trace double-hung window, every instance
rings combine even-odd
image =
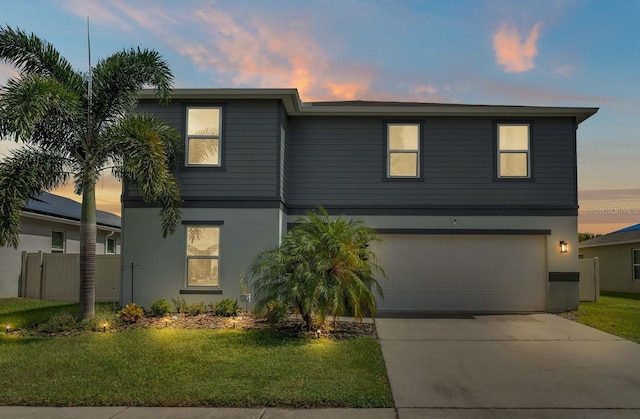
[[[497,173],[499,178],[531,178],[530,128],[530,124],[497,124]]]
[[[220,255],[219,251],[220,237],[220,227],[203,225],[199,226],[194,225],[186,227],[186,237],[187,241],[186,252],[186,264],[187,286],[194,287],[206,286],[207,287],[219,287],[219,269]]]
[[[51,236],[51,253],[65,253],[65,247],[66,241],[65,232],[61,231],[52,231]]]
[[[387,178],[420,178],[420,123],[389,123],[387,126],[387,141],[386,145],[387,153]]]
[[[221,127],[221,107],[188,107],[186,111],[187,113],[187,123],[186,130],[187,134],[186,143],[186,166],[221,166],[221,152],[222,146]]]
[[[636,280],[640,280],[640,249],[633,249],[633,279]]]

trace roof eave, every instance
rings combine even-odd
[[[216,88],[200,89],[189,88],[173,90],[172,99],[185,100],[208,100],[243,99],[270,99],[281,100],[288,114],[292,116],[395,116],[417,117],[432,116],[450,116],[455,117],[466,116],[503,118],[526,117],[571,117],[576,118],[577,123],[581,123],[596,113],[599,108],[591,107],[550,107],[528,106],[461,105],[457,106],[432,104],[428,106],[412,105],[403,106],[367,105],[329,105],[315,106],[311,103],[302,103],[297,89],[293,88]],[[144,89],[139,94],[139,99],[149,100],[157,98],[154,89]]]

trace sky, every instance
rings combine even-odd
[[[138,46],[157,50],[170,64],[177,88],[256,87],[296,87],[303,101],[338,100],[387,100],[479,104],[600,107],[599,112],[578,128],[579,228],[581,232],[605,233],[640,222],[640,6],[639,0],[449,0],[229,0],[221,1],[81,0],[0,0],[0,24],[25,29],[52,43],[77,69],[87,71],[87,16],[91,27],[91,54],[94,62],[122,49]],[[120,185],[108,176],[97,187],[98,208],[119,214]],[[18,73],[11,66],[0,62],[0,85]],[[69,187],[54,192],[75,199]],[[0,155],[7,153],[7,142],[1,142]]]

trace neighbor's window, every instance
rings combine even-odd
[[[640,249],[634,249],[633,252],[633,279],[636,280],[640,280]]]
[[[194,107],[189,107],[187,110],[187,126],[186,155],[188,166],[221,166],[221,108],[217,107],[210,108]]]
[[[219,286],[219,245],[220,227],[204,226],[187,226],[187,247],[186,251],[187,263],[187,286]]]
[[[415,123],[411,124],[391,123],[387,125],[387,177],[392,178],[415,178],[419,177],[420,169],[419,165],[420,157],[420,124]]]
[[[530,177],[530,137],[529,139],[530,128],[528,124],[498,124],[497,128],[498,142],[498,177],[503,178],[526,178]]]
[[[106,243],[105,250],[106,254],[115,254],[116,252],[116,243],[115,238],[108,238],[106,239]]]
[[[65,232],[61,231],[52,231],[51,238],[51,253],[65,253]]]

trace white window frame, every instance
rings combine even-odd
[[[215,224],[187,224],[185,227],[185,269],[185,286],[188,288],[199,288],[203,287],[208,288],[220,288],[220,270],[221,266],[220,262],[221,256],[221,236],[222,230],[221,225]],[[189,228],[214,228],[218,230],[218,255],[188,255],[187,249],[189,238]],[[217,284],[198,284],[196,285],[190,284],[189,273],[189,259],[206,260],[217,260],[218,271]]]
[[[222,151],[223,147],[222,140],[222,107],[218,106],[192,106],[186,107],[185,116],[185,166],[190,167],[222,167]],[[189,135],[189,112],[193,109],[199,109],[218,110],[218,135],[209,134],[203,135]],[[191,139],[218,140],[218,159],[217,163],[189,163],[189,145]]]
[[[116,254],[116,241],[115,237],[106,237],[105,242],[105,254]],[[109,252],[109,242],[112,241],[113,243],[113,252]]]
[[[51,253],[66,253],[66,233],[65,231],[57,230],[52,230],[51,233]],[[56,248],[54,248],[53,237],[54,233],[58,233],[62,234],[62,249]]]
[[[531,123],[498,123],[496,129],[496,138],[497,160],[497,177],[503,179],[531,179]],[[500,150],[500,126],[527,126],[527,149],[517,150]],[[521,154],[526,152],[527,176],[510,176],[501,174],[501,154]]]
[[[390,122],[386,124],[386,179],[419,179],[421,176],[421,139],[422,131],[420,122]],[[418,134],[417,143],[417,149],[395,149],[391,148],[390,143],[391,142],[390,129],[393,126],[416,126]],[[416,154],[416,176],[409,176],[391,175],[391,153],[410,154]]]
[[[635,262],[635,254],[636,252],[640,252],[640,249],[632,249],[632,279],[635,281],[640,281],[640,277],[636,277],[635,273],[636,267],[640,266],[640,264],[636,263]]]

